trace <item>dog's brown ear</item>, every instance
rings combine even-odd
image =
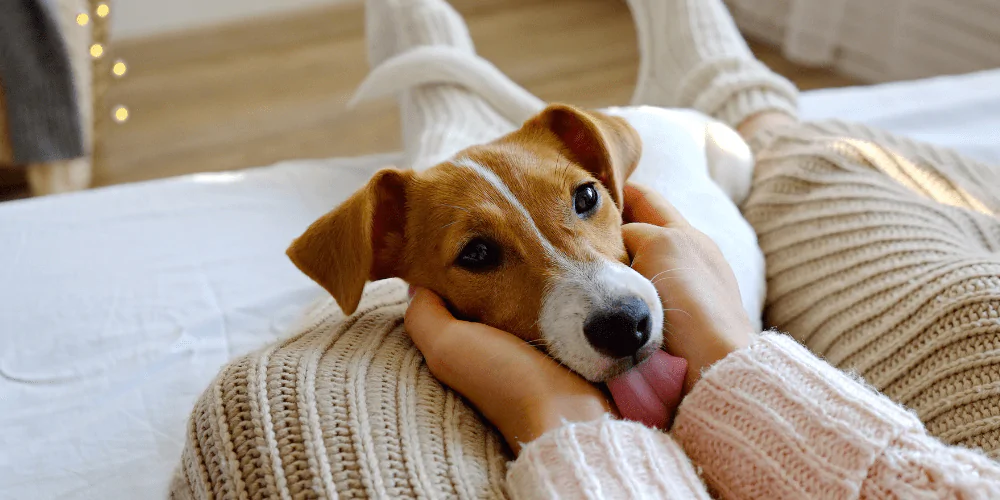
[[[316,221],[299,237],[293,241],[286,253],[297,267],[331,294],[345,314],[352,314],[358,307],[366,281],[395,277],[398,273],[398,258],[402,250],[405,225],[406,188],[412,172],[393,169],[383,169],[376,173],[364,188],[360,190],[339,206]]]
[[[556,135],[570,157],[598,178],[611,193],[617,206],[621,209],[625,182],[637,165],[641,154],[641,141],[637,132],[622,118],[608,115],[595,111],[586,111],[564,104],[554,104],[549,106],[529,122],[547,129]]]

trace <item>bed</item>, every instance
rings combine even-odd
[[[196,398],[225,361],[278,339],[306,307],[324,295],[320,289],[296,270],[284,256],[285,245],[314,219],[353,192],[379,167],[396,162],[399,156],[391,154],[359,158],[297,161],[235,172],[203,174],[0,204],[0,349],[0,498],[132,499],[162,497],[181,451],[187,415]],[[811,92],[803,96],[802,110],[805,117],[853,119],[958,150],[987,162],[1000,163],[1000,70],[920,81]]]

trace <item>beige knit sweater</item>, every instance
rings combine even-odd
[[[855,371],[891,398],[915,410],[930,432],[947,443],[982,449],[995,458],[1000,456],[1000,189],[1000,168],[993,168],[945,150],[860,126],[836,122],[803,125],[758,137],[753,144],[758,162],[753,189],[743,212],[757,231],[766,259],[768,279],[767,323],[795,337],[835,366]]]
[[[185,450],[171,492],[173,498],[463,498],[707,498],[709,489],[724,498],[1000,498],[1000,466],[974,451],[946,446],[928,436],[915,416],[821,361],[786,336],[770,333],[715,365],[686,397],[678,413],[672,437],[639,424],[608,419],[564,426],[530,443],[509,467],[501,438],[455,395],[433,380],[401,326],[405,304],[403,283],[393,280],[373,286],[357,314],[344,320],[331,300],[317,310],[293,338],[229,364],[197,403],[190,422]]]
[[[489,427],[454,393],[446,389],[429,373],[418,350],[404,333],[401,319],[406,307],[406,286],[397,279],[370,285],[356,313],[345,319],[331,298],[310,313],[295,335],[267,349],[239,358],[224,368],[196,404],[191,417],[181,463],[171,487],[171,499],[302,498],[502,498],[507,455],[500,436]]]
[[[717,497],[755,499],[940,498],[1000,499],[1000,465],[977,452],[945,445],[927,435],[919,421],[907,411],[815,357],[791,339],[781,334],[766,333],[747,349],[737,351],[712,367],[682,403],[670,436],[637,424],[607,419],[590,423],[568,425],[544,435],[526,447],[508,471],[509,490],[515,498],[620,499],[652,498],[707,499],[711,490]],[[702,478],[695,472],[692,462],[698,466]]]

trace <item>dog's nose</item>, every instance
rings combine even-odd
[[[613,302],[611,306],[592,313],[585,322],[584,329],[585,336],[593,347],[601,353],[615,358],[632,357],[649,341],[651,327],[649,307],[639,297],[630,297]]]

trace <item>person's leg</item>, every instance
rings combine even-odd
[[[757,162],[754,187],[744,207],[744,214],[756,230],[767,261],[768,287],[766,323],[789,333],[834,365],[858,373],[883,393],[915,410],[931,432],[947,443],[980,448],[995,458],[1000,456],[1000,201],[994,186],[1000,186],[1000,168],[990,168],[950,151],[902,139],[858,125],[819,123],[766,131],[756,138]]]
[[[399,96],[404,148],[407,164],[399,167],[423,169],[439,163],[465,147],[491,140],[515,128],[480,97],[458,86],[433,84],[414,87]],[[474,54],[473,44],[466,25],[460,15],[444,0],[366,0],[366,29],[369,63],[373,68],[393,56],[419,46],[432,45],[448,46]]]
[[[796,122],[794,88],[753,59],[720,0],[629,0],[636,18],[643,60],[636,103],[695,108],[735,127],[750,142],[756,156],[755,181],[743,212],[755,229],[767,261],[768,285],[766,323],[789,333],[836,366],[856,372],[892,398],[916,410],[931,432],[946,442],[980,448],[995,457],[1000,456],[1000,195],[1000,168],[992,168],[943,149],[909,141],[859,125]]]
[[[775,117],[766,121],[793,122],[796,115],[798,91],[791,82],[771,71],[754,57],[721,0],[627,0],[635,21],[641,59],[637,87],[633,96],[633,104],[645,104],[666,107],[694,108],[743,132],[741,125],[763,113],[769,113]]]

